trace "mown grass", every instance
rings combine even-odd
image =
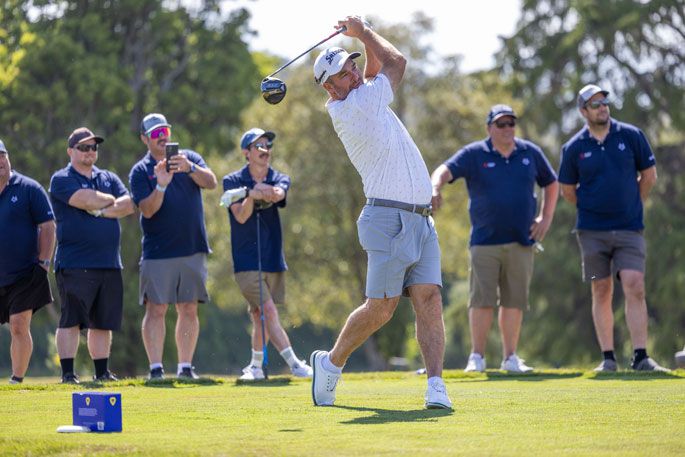
[[[558,455],[685,456],[685,370],[664,374],[621,373],[604,375],[571,370],[548,370],[529,375],[511,376],[494,370],[483,374],[445,373],[446,384],[455,406],[455,411],[423,410],[425,377],[409,373],[346,374],[338,390],[337,406],[326,408],[312,407],[309,381],[279,377],[262,384],[240,384],[233,378],[214,378],[193,382],[126,380],[104,386],[93,383],[74,387],[58,385],[55,380],[33,379],[21,386],[0,385],[0,455],[253,455],[335,455]],[[71,392],[95,389],[122,393],[124,432],[108,434],[57,434],[56,426],[71,423]]]

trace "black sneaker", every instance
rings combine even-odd
[[[201,378],[195,373],[194,368],[195,367],[184,367],[186,368],[182,368],[182,370],[178,375],[177,377],[183,379],[187,379],[196,380]]]
[[[80,384],[79,377],[72,372],[68,372],[70,373],[66,373],[62,376],[61,383],[66,384]]]
[[[150,380],[159,380],[164,379],[164,371],[162,367],[158,367],[158,368],[151,369],[148,378]]]
[[[22,378],[12,375],[9,381],[9,384],[15,385],[16,384],[21,384],[23,381],[23,376]]]
[[[97,382],[104,382],[119,381],[118,377],[111,372],[111,371],[107,370],[105,373],[99,376],[93,376],[93,380]]]

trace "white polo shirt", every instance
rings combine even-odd
[[[405,127],[388,105],[393,101],[393,94],[389,79],[381,73],[349,93],[345,100],[329,100],[326,105],[334,127],[351,161],[361,176],[366,197],[394,200],[414,204],[430,204],[432,192],[430,176],[420,152]]]

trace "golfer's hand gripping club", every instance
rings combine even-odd
[[[241,199],[246,197],[248,193],[248,189],[245,187],[239,187],[241,188],[230,189],[224,192],[220,199],[220,206],[224,207],[228,207],[233,203]]]

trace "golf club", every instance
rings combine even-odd
[[[284,69],[320,45],[348,29],[344,26],[314,45],[293,59],[283,65],[275,71],[263,79],[261,83],[261,90],[264,100],[271,104],[277,104],[282,101],[286,94],[287,88],[285,82],[272,76],[277,74]]]
[[[263,359],[262,368],[265,380],[268,380],[268,354],[265,333],[265,319],[263,307],[264,305],[263,296],[262,273],[260,228],[261,216],[261,209],[256,209],[257,231],[257,240],[258,262],[258,272],[259,292],[260,314],[262,337],[262,341]]]

